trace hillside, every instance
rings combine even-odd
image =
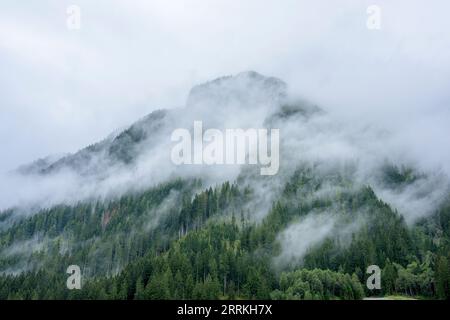
[[[56,159],[47,158],[19,168],[14,174],[41,187],[40,194],[26,195],[21,203],[12,203],[0,213],[0,299],[212,299],[216,298],[281,299],[361,299],[366,296],[397,294],[442,299],[450,297],[450,196],[448,178],[440,173],[422,171],[419,166],[389,157],[388,153],[374,152],[384,135],[354,126],[340,124],[328,115],[325,109],[305,100],[289,97],[287,84],[281,80],[246,71],[235,76],[223,77],[193,88],[183,108],[154,111],[125,130],[79,151]],[[257,166],[175,166],[170,160],[170,133],[177,128],[191,128],[194,120],[202,120],[205,128],[280,128],[280,170],[275,176],[261,176]],[[83,275],[82,290],[66,290],[66,270],[69,265],[79,265]],[[368,290],[366,268],[377,264],[382,270],[382,290]],[[56,181],[65,180],[64,188]]]

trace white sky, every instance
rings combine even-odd
[[[1,147],[0,170],[5,171],[49,154],[71,152],[103,138],[111,132],[158,108],[182,106],[192,85],[221,76],[251,70],[281,78],[289,84],[292,92],[318,102],[328,111],[355,121],[369,121],[396,130],[397,134],[426,164],[450,167],[450,2],[445,0],[418,1],[404,0],[374,1],[354,0],[318,1],[264,0],[122,1],[116,0],[26,1],[0,0],[0,143]],[[66,8],[72,3],[81,7],[81,29],[76,31],[66,29]],[[367,6],[377,4],[382,10],[381,30],[375,31],[366,28]]]

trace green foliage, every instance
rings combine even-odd
[[[70,206],[62,205],[43,210],[31,216],[13,219],[16,215],[9,211],[0,214],[0,249],[0,299],[271,299],[360,299],[370,293],[365,285],[367,265],[377,264],[382,268],[382,288],[377,294],[401,294],[448,299],[450,290],[449,248],[450,230],[450,206],[444,206],[436,214],[408,228],[401,216],[378,198],[369,186],[357,187],[343,174],[318,175],[314,167],[303,167],[296,172],[286,184],[280,197],[272,205],[264,219],[257,222],[252,219],[247,205],[252,199],[251,187],[227,183],[201,191],[201,181],[176,180],[136,194],[130,194],[108,201],[91,201]],[[333,233],[318,245],[311,247],[303,258],[276,268],[274,263],[281,252],[279,236],[288,226],[306,217],[321,212],[333,212],[339,227],[349,231],[343,234]],[[72,264],[82,267],[82,290],[67,290],[65,268]],[[400,172],[387,171],[395,183],[406,183],[412,179],[413,172],[405,171]],[[317,190],[330,190],[324,195],[317,197]]]
[[[361,299],[364,295],[364,290],[356,275],[352,276],[345,274],[328,270],[313,269],[313,270],[301,269],[295,271],[281,274],[280,279],[279,290],[275,290],[270,296],[274,299],[307,300],[354,299]]]

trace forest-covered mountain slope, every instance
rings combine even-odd
[[[265,77],[254,72],[246,72],[233,77],[225,77],[193,88],[185,108],[156,111],[119,133],[74,154],[21,167],[15,174],[42,182],[43,192],[27,199],[26,205],[16,204],[0,212],[0,299],[212,299],[216,298],[283,299],[360,299],[368,295],[399,294],[436,299],[450,298],[450,195],[446,176],[423,171],[418,167],[381,156],[369,147],[374,138],[335,123],[322,109],[309,102],[288,98],[286,83],[278,79]],[[268,127],[281,129],[280,170],[276,176],[261,176],[254,166],[244,165],[232,169],[214,168],[172,167],[166,157],[170,152],[170,133],[174,128],[190,126],[195,119],[203,120],[206,127]],[[366,287],[366,268],[377,264],[381,269],[382,289],[373,291]],[[68,265],[80,265],[82,276],[82,289],[67,290]],[[64,193],[46,182],[67,177]]]

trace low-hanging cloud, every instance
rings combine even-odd
[[[165,121],[166,130],[150,132],[154,137],[137,145],[137,157],[134,165],[111,162],[102,154],[91,159],[90,169],[100,168],[101,174],[84,176],[67,167],[46,175],[19,175],[12,173],[2,175],[0,181],[0,209],[16,206],[50,206],[60,202],[73,203],[93,197],[103,198],[145,188],[174,177],[203,177],[209,185],[239,178],[253,185],[259,205],[255,215],[262,217],[300,161],[319,163],[324,171],[338,163],[355,164],[355,179],[359,184],[372,184],[376,193],[413,221],[432,212],[446,195],[446,183],[437,181],[432,174],[401,190],[389,190],[370,178],[386,159],[394,163],[411,165],[423,172],[442,172],[444,182],[450,171],[450,153],[445,146],[448,135],[450,64],[447,57],[450,41],[442,32],[450,26],[446,15],[450,5],[445,1],[436,1],[430,4],[419,1],[378,1],[382,14],[381,30],[375,31],[366,28],[368,2],[343,1],[339,6],[328,1],[268,1],[263,3],[255,0],[239,3],[232,1],[217,1],[214,5],[200,0],[191,4],[162,2],[124,4],[120,2],[101,1],[95,5],[88,1],[75,1],[82,11],[82,29],[72,32],[65,28],[66,3],[43,2],[29,10],[28,4],[7,4],[0,14],[0,67],[5,71],[0,76],[0,83],[5,89],[1,96],[0,141],[6,155],[0,158],[0,169],[6,172],[34,159],[50,154],[72,152],[104,137],[116,128],[125,126],[156,108],[170,108],[170,114]],[[250,69],[279,77],[288,83],[289,99],[305,98],[321,107],[326,112],[307,119],[300,117],[273,124],[282,128],[281,167],[279,174],[269,182],[243,176],[240,167],[200,167],[176,168],[169,162],[170,128],[191,126],[194,120],[202,120],[212,127],[261,127],[274,109],[265,92],[248,90],[245,77],[233,82],[233,94],[246,94],[246,101],[228,101],[225,108],[214,95],[211,103],[195,103],[186,97],[190,88],[207,80]],[[431,185],[434,193],[424,196],[421,190]],[[218,95],[229,95],[229,88],[219,87]]]
[[[76,0],[69,2],[40,1],[35,4],[11,2],[2,4],[0,16],[0,83],[3,88],[0,109],[0,142],[6,155],[0,159],[0,170],[4,172],[48,154],[72,152],[102,138],[115,129],[126,125],[157,108],[182,106],[192,85],[220,76],[250,69],[278,76],[290,84],[292,93],[302,95],[321,104],[336,116],[384,124],[398,132],[398,137],[429,166],[443,165],[449,173],[450,153],[444,148],[438,148],[448,136],[449,100],[448,90],[450,65],[448,58],[450,41],[444,32],[450,28],[447,16],[449,1],[437,0],[430,3],[422,1],[363,1],[343,0],[339,4],[326,1],[248,1],[244,2],[219,0],[212,4],[207,0],[137,2]],[[67,8],[70,4],[81,8],[81,29],[76,32],[66,29]],[[368,6],[374,4],[381,8],[381,30],[369,30],[366,26]]]

